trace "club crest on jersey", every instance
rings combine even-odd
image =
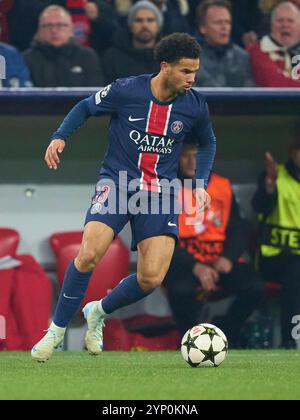
[[[183,129],[183,123],[180,121],[176,121],[172,123],[171,127],[171,131],[175,134],[179,134]]]
[[[98,105],[102,102],[100,101],[105,98],[109,92],[109,89],[110,91],[112,85],[110,84],[98,92],[96,93],[95,97],[95,101],[96,105]]]

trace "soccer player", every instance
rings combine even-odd
[[[86,291],[93,269],[105,254],[110,244],[129,220],[133,236],[132,249],[138,249],[137,272],[126,277],[102,300],[88,303],[82,310],[88,326],[85,342],[89,354],[98,355],[102,350],[104,321],[107,316],[120,308],[138,301],[148,295],[160,286],[168,270],[178,236],[178,215],[172,208],[168,215],[160,210],[155,214],[132,213],[116,200],[117,211],[105,210],[111,195],[117,192],[116,197],[125,197],[128,203],[132,195],[119,179],[119,171],[127,171],[128,182],[137,180],[141,201],[146,193],[156,197],[160,207],[164,193],[162,186],[164,180],[171,181],[177,177],[178,164],[182,142],[190,131],[198,142],[197,165],[195,180],[202,179],[205,188],[195,188],[193,192],[196,197],[200,197],[199,208],[208,204],[210,198],[205,190],[214,159],[216,147],[216,140],[212,127],[206,102],[202,95],[192,88],[200,63],[199,58],[200,48],[196,40],[188,34],[176,33],[161,39],[155,50],[155,56],[160,64],[160,73],[119,79],[96,94],[82,101],[73,108],[53,135],[45,156],[48,167],[55,170],[60,162],[59,154],[63,152],[68,137],[91,116],[110,114],[109,137],[109,146],[100,171],[100,177],[91,206],[87,213],[82,244],[78,255],[68,267],[52,323],[47,333],[32,349],[32,359],[44,362],[51,357],[53,350],[61,344],[68,324],[78,309]]]

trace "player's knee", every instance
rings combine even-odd
[[[161,272],[154,270],[147,270],[147,271],[140,273],[138,276],[140,287],[145,291],[149,291],[157,288],[161,285],[164,278],[164,276]]]
[[[99,261],[98,253],[94,250],[89,250],[84,252],[80,252],[76,260],[76,265],[79,271],[92,271],[96,266]]]

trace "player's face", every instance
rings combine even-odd
[[[272,23],[272,36],[280,45],[289,47],[295,44],[299,41],[300,37],[300,13],[296,9],[294,10],[290,7],[281,7],[277,12],[274,17]]]
[[[55,47],[60,47],[64,45],[69,42],[73,35],[73,28],[71,18],[68,14],[61,12],[53,11],[49,11],[44,14],[41,18],[39,23],[38,36],[39,41],[50,44]]]
[[[164,65],[164,69],[167,79],[167,83],[169,90],[173,92],[178,95],[183,95],[189,91],[193,85],[195,81],[196,74],[200,67],[200,59],[193,59],[183,58],[178,62],[169,64],[165,63]]]
[[[195,176],[196,166],[196,159],[197,151],[196,147],[191,145],[192,146],[187,146],[184,148],[182,153],[180,157],[179,166],[180,171],[181,175],[185,178],[192,178]]]
[[[200,26],[199,30],[204,36],[207,42],[212,45],[227,45],[230,41],[231,32],[232,26],[232,19],[229,10],[223,7],[217,6],[213,6],[208,9],[204,25]]]
[[[131,27],[131,31],[134,39],[141,43],[145,43],[146,44],[156,39],[159,32],[159,27],[158,22],[156,16],[152,11],[145,9],[141,9],[137,11]]]

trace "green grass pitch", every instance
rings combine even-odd
[[[273,350],[275,351],[230,351],[225,362],[219,368],[190,368],[182,358],[180,352],[134,352],[128,353],[106,352],[95,358],[83,352],[57,352],[48,363],[40,364],[32,361],[29,353],[0,353],[0,399],[39,399],[128,400],[192,400],[215,399],[300,399],[300,351]]]

